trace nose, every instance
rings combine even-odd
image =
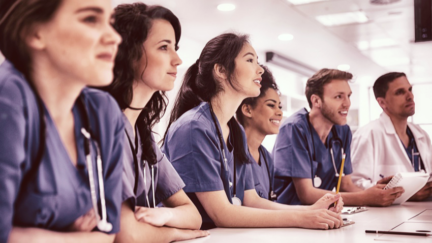
[[[350,97],[347,96],[344,100],[343,105],[343,107],[349,109],[351,104]]]
[[[120,35],[117,32],[111,25],[112,24],[107,23],[107,26],[105,34],[103,36],[103,42],[106,44],[110,44],[118,46],[121,43],[122,39]]]
[[[414,93],[413,95],[412,91],[408,92],[407,93],[407,100],[410,101],[414,99]]]
[[[276,115],[280,117],[282,117],[283,113],[283,110],[282,109],[278,107],[276,111]]]
[[[259,64],[258,67],[258,74],[262,75],[265,71]]]
[[[181,59],[176,51],[173,51],[172,64],[174,66],[178,66],[182,64],[182,60]]]

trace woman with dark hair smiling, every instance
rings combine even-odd
[[[169,128],[165,134],[163,150],[186,184],[185,190],[197,207],[203,218],[203,224],[202,228],[207,229],[217,226],[222,227],[295,227],[327,229],[341,227],[342,219],[338,213],[342,208],[343,203],[340,199],[340,195],[326,195],[311,206],[290,206],[274,203],[259,197],[255,191],[244,131],[233,117],[238,107],[245,98],[259,96],[261,76],[265,70],[258,64],[258,57],[254,49],[249,43],[246,36],[227,33],[215,37],[206,44],[198,60],[188,70],[171,114]],[[330,204],[339,200],[337,209],[328,210]]]
[[[0,176],[3,180],[0,184],[0,242],[112,242],[120,227],[121,180],[124,128],[121,111],[113,98],[104,92],[88,88],[85,86],[105,86],[112,82],[114,59],[121,38],[110,25],[112,8],[109,0],[7,0],[0,2],[0,49],[7,60],[0,65]]]
[[[123,176],[123,202],[121,212],[121,230],[117,236],[116,242],[168,242],[206,236],[208,232],[198,230],[202,221],[197,209],[183,191],[184,184],[180,177],[155,142],[152,132],[153,125],[157,123],[165,112],[166,106],[165,92],[173,88],[178,66],[182,62],[176,52],[181,33],[180,23],[175,15],[169,10],[160,6],[148,6],[142,3],[119,5],[115,10],[115,19],[114,28],[119,32],[123,39],[115,62],[114,75],[114,81],[107,89],[117,101],[124,114],[126,139],[124,149],[125,154]],[[159,202],[163,203],[165,207],[157,208]]]
[[[255,189],[260,197],[273,201],[276,200],[276,195],[273,190],[274,163],[269,153],[265,147],[261,145],[265,137],[270,134],[277,134],[279,130],[279,125],[282,118],[281,102],[280,101],[278,88],[272,74],[267,67],[262,66],[265,71],[262,77],[260,92],[258,97],[247,98],[243,100],[236,112],[236,117],[238,121],[244,128],[247,140],[248,147],[250,154],[251,164],[255,186]]]

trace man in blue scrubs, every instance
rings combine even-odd
[[[273,151],[275,171],[275,190],[278,195],[277,202],[288,204],[312,204],[326,193],[333,190],[337,186],[343,152],[346,156],[341,185],[341,192],[345,205],[364,205],[389,206],[403,192],[403,188],[394,188],[390,190],[382,190],[389,178],[380,181],[374,186],[366,190],[360,188],[354,185],[351,179],[352,168],[351,164],[350,147],[352,135],[349,127],[346,123],[350,102],[351,91],[348,81],[353,78],[351,73],[332,69],[321,69],[307,81],[305,93],[311,110],[302,109],[286,119],[281,126]]]

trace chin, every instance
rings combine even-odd
[[[112,83],[113,79],[114,76],[112,71],[108,72],[99,73],[93,80],[92,79],[89,83],[90,86],[95,86],[97,87],[102,86],[106,86]]]

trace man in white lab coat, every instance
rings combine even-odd
[[[411,172],[425,170],[428,174],[432,173],[432,148],[430,139],[426,132],[417,125],[408,123],[408,117],[414,115],[415,111],[414,97],[412,91],[412,87],[404,73],[391,72],[383,75],[377,79],[373,87],[374,92],[376,99],[383,110],[380,118],[371,122],[354,133],[351,147],[353,171],[352,178],[355,184],[365,189],[372,186],[383,177],[392,176],[399,172]],[[432,195],[432,182],[429,182],[409,200],[420,201],[425,199]]]

